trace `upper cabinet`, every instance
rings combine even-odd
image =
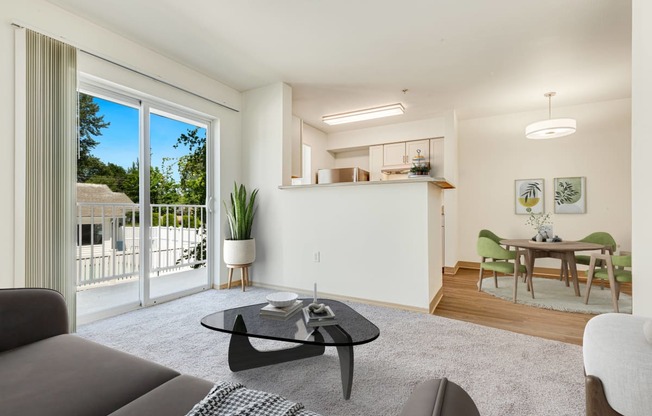
[[[406,157],[406,147],[405,143],[393,143],[389,144],[383,145],[383,166],[396,166],[403,165],[407,164]]]
[[[420,154],[424,156],[428,161],[430,145],[428,140],[420,140],[416,141],[394,143],[382,145],[383,149],[383,167],[396,167],[410,165],[413,158]]]

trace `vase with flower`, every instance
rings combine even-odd
[[[526,221],[526,225],[533,227],[537,234],[532,238],[534,241],[541,242],[546,241],[553,238],[552,227],[552,221],[549,213],[538,213],[536,214],[531,212],[527,220]]]

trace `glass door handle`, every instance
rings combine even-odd
[[[206,208],[208,212],[212,214],[213,212],[213,208],[212,204],[214,199],[212,196],[208,196],[206,200]]]

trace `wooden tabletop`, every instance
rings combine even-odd
[[[600,250],[605,248],[605,246],[599,244],[573,241],[551,242],[538,242],[526,239],[505,239],[500,241],[500,243],[506,245],[514,247],[530,249],[531,250],[554,251],[561,252],[595,250]]]

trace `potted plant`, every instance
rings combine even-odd
[[[424,176],[428,175],[430,171],[430,167],[426,164],[427,165],[419,165],[413,164],[413,165],[409,171],[412,176]]]
[[[230,231],[230,238],[225,240],[223,254],[224,262],[228,265],[240,265],[251,264],[255,259],[255,239],[251,237],[251,232],[256,209],[254,203],[259,189],[254,189],[248,199],[247,195],[247,191],[244,185],[238,185],[234,182],[234,191],[230,194],[231,208],[224,202]]]

